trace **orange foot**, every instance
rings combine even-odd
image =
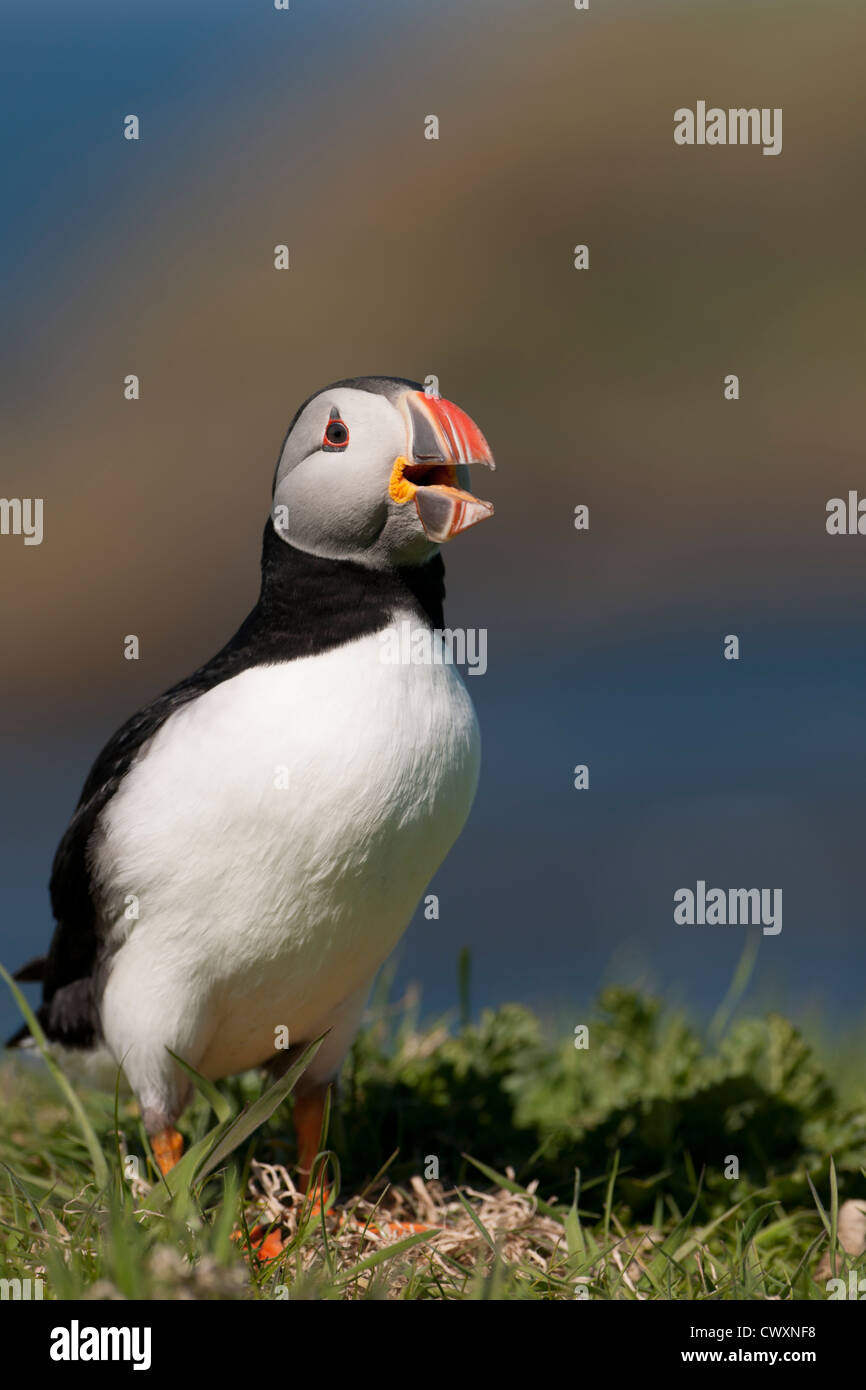
[[[336,1227],[340,1229],[348,1225],[378,1235],[400,1236],[431,1231],[437,1228],[424,1223],[417,1223],[402,1221],[382,1221],[379,1225],[372,1221],[369,1225],[364,1221],[344,1213],[339,1216]],[[329,1189],[317,1184],[316,1194],[309,1213],[310,1217],[317,1217],[327,1205],[330,1195]]]
[[[260,1263],[266,1263],[280,1255],[283,1249],[283,1240],[278,1228],[273,1229],[265,1235],[266,1227],[257,1224],[250,1232],[250,1242],[254,1256]],[[235,1232],[234,1237],[240,1239],[241,1232]]]
[[[311,1217],[318,1217],[324,1209],[327,1216],[327,1209],[331,1194],[329,1188],[325,1187],[323,1182],[317,1180],[312,1199],[312,1203],[308,1215]]]
[[[416,1233],[422,1233],[435,1230],[439,1228],[423,1223],[417,1223],[401,1221],[395,1222],[386,1222],[383,1228],[385,1232],[391,1235],[399,1234],[406,1235]]]
[[[372,1223],[365,1229],[377,1235],[402,1236],[418,1233],[423,1233],[439,1229],[441,1229],[424,1223],[415,1223],[403,1221],[386,1221],[378,1225]],[[360,1221],[355,1223],[361,1225]]]
[[[337,1216],[336,1229],[352,1228],[377,1235],[386,1235],[392,1237],[404,1237],[411,1234],[430,1232],[439,1228],[422,1223],[399,1221],[386,1221],[379,1224],[367,1224],[348,1214],[344,1213]],[[283,1238],[278,1228],[268,1231],[266,1226],[259,1224],[250,1229],[250,1241],[253,1257],[260,1263],[267,1263],[279,1256],[285,1248]],[[310,1218],[318,1217],[330,1198],[327,1188],[314,1201],[309,1214]],[[238,1230],[233,1233],[233,1239],[242,1240],[242,1233]]]
[[[257,1224],[249,1231],[250,1245],[254,1258],[261,1263],[267,1263],[281,1254],[284,1248],[284,1242],[279,1228],[268,1229],[265,1225]],[[319,1194],[315,1199],[309,1213],[310,1217],[318,1216],[329,1198],[329,1190],[321,1187],[317,1188]],[[243,1239],[243,1233],[239,1228],[232,1232],[232,1239],[239,1241]],[[341,1218],[340,1224],[346,1218]]]
[[[184,1144],[182,1136],[176,1129],[167,1128],[151,1137],[151,1145],[154,1157],[160,1170],[163,1175],[167,1174],[179,1161],[183,1154]]]

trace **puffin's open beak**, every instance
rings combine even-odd
[[[412,391],[403,397],[409,420],[410,442],[409,458],[400,457],[395,460],[389,484],[389,495],[400,504],[413,500],[424,530],[431,540],[441,543],[492,515],[493,505],[458,487],[458,467],[478,462],[494,470],[495,464],[491,450],[479,428],[459,407],[443,399]]]

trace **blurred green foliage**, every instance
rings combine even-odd
[[[423,1170],[428,1156],[437,1156],[443,1180],[458,1182],[473,1174],[466,1153],[502,1173],[509,1166],[523,1183],[538,1177],[545,1192],[570,1194],[576,1168],[587,1180],[606,1172],[619,1153],[619,1194],[626,1197],[635,1216],[644,1216],[660,1192],[669,1192],[679,1204],[690,1201],[703,1170],[702,1205],[708,1215],[761,1188],[782,1200],[810,1202],[806,1174],[825,1181],[830,1154],[834,1155],[842,1196],[866,1195],[861,1169],[866,1161],[866,1096],[853,1093],[843,1099],[806,1041],[792,1024],[777,1014],[736,1021],[713,1048],[687,1020],[664,1010],[659,1000],[614,987],[601,994],[584,1050],[570,1034],[554,1042],[546,1040],[538,1017],[516,1003],[484,1011],[477,1023],[450,1033],[443,1022],[419,1034],[410,1017],[382,1018],[359,1036],[346,1067],[331,1135],[349,1186],[370,1180],[394,1151],[399,1151],[388,1172],[395,1181]],[[276,1116],[264,1138],[274,1157],[285,1156],[285,1128]],[[731,1154],[739,1160],[739,1179],[727,1179],[724,1169]]]

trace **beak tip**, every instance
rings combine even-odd
[[[423,527],[429,538],[438,544],[444,543],[455,535],[489,518],[494,510],[491,503],[455,488],[439,486],[417,489],[414,498],[416,510]]]

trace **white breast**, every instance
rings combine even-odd
[[[405,928],[421,894],[461,829],[474,797],[479,765],[479,735],[471,702],[457,671],[447,665],[387,664],[381,633],[314,657],[245,671],[181,708],[158,731],[109,804],[94,849],[94,866],[114,955],[102,1004],[103,1027],[115,1058],[167,1044],[214,1077],[253,1065],[273,1051],[275,1028],[286,1026],[293,1041],[309,1038],[352,993],[366,984]]]

